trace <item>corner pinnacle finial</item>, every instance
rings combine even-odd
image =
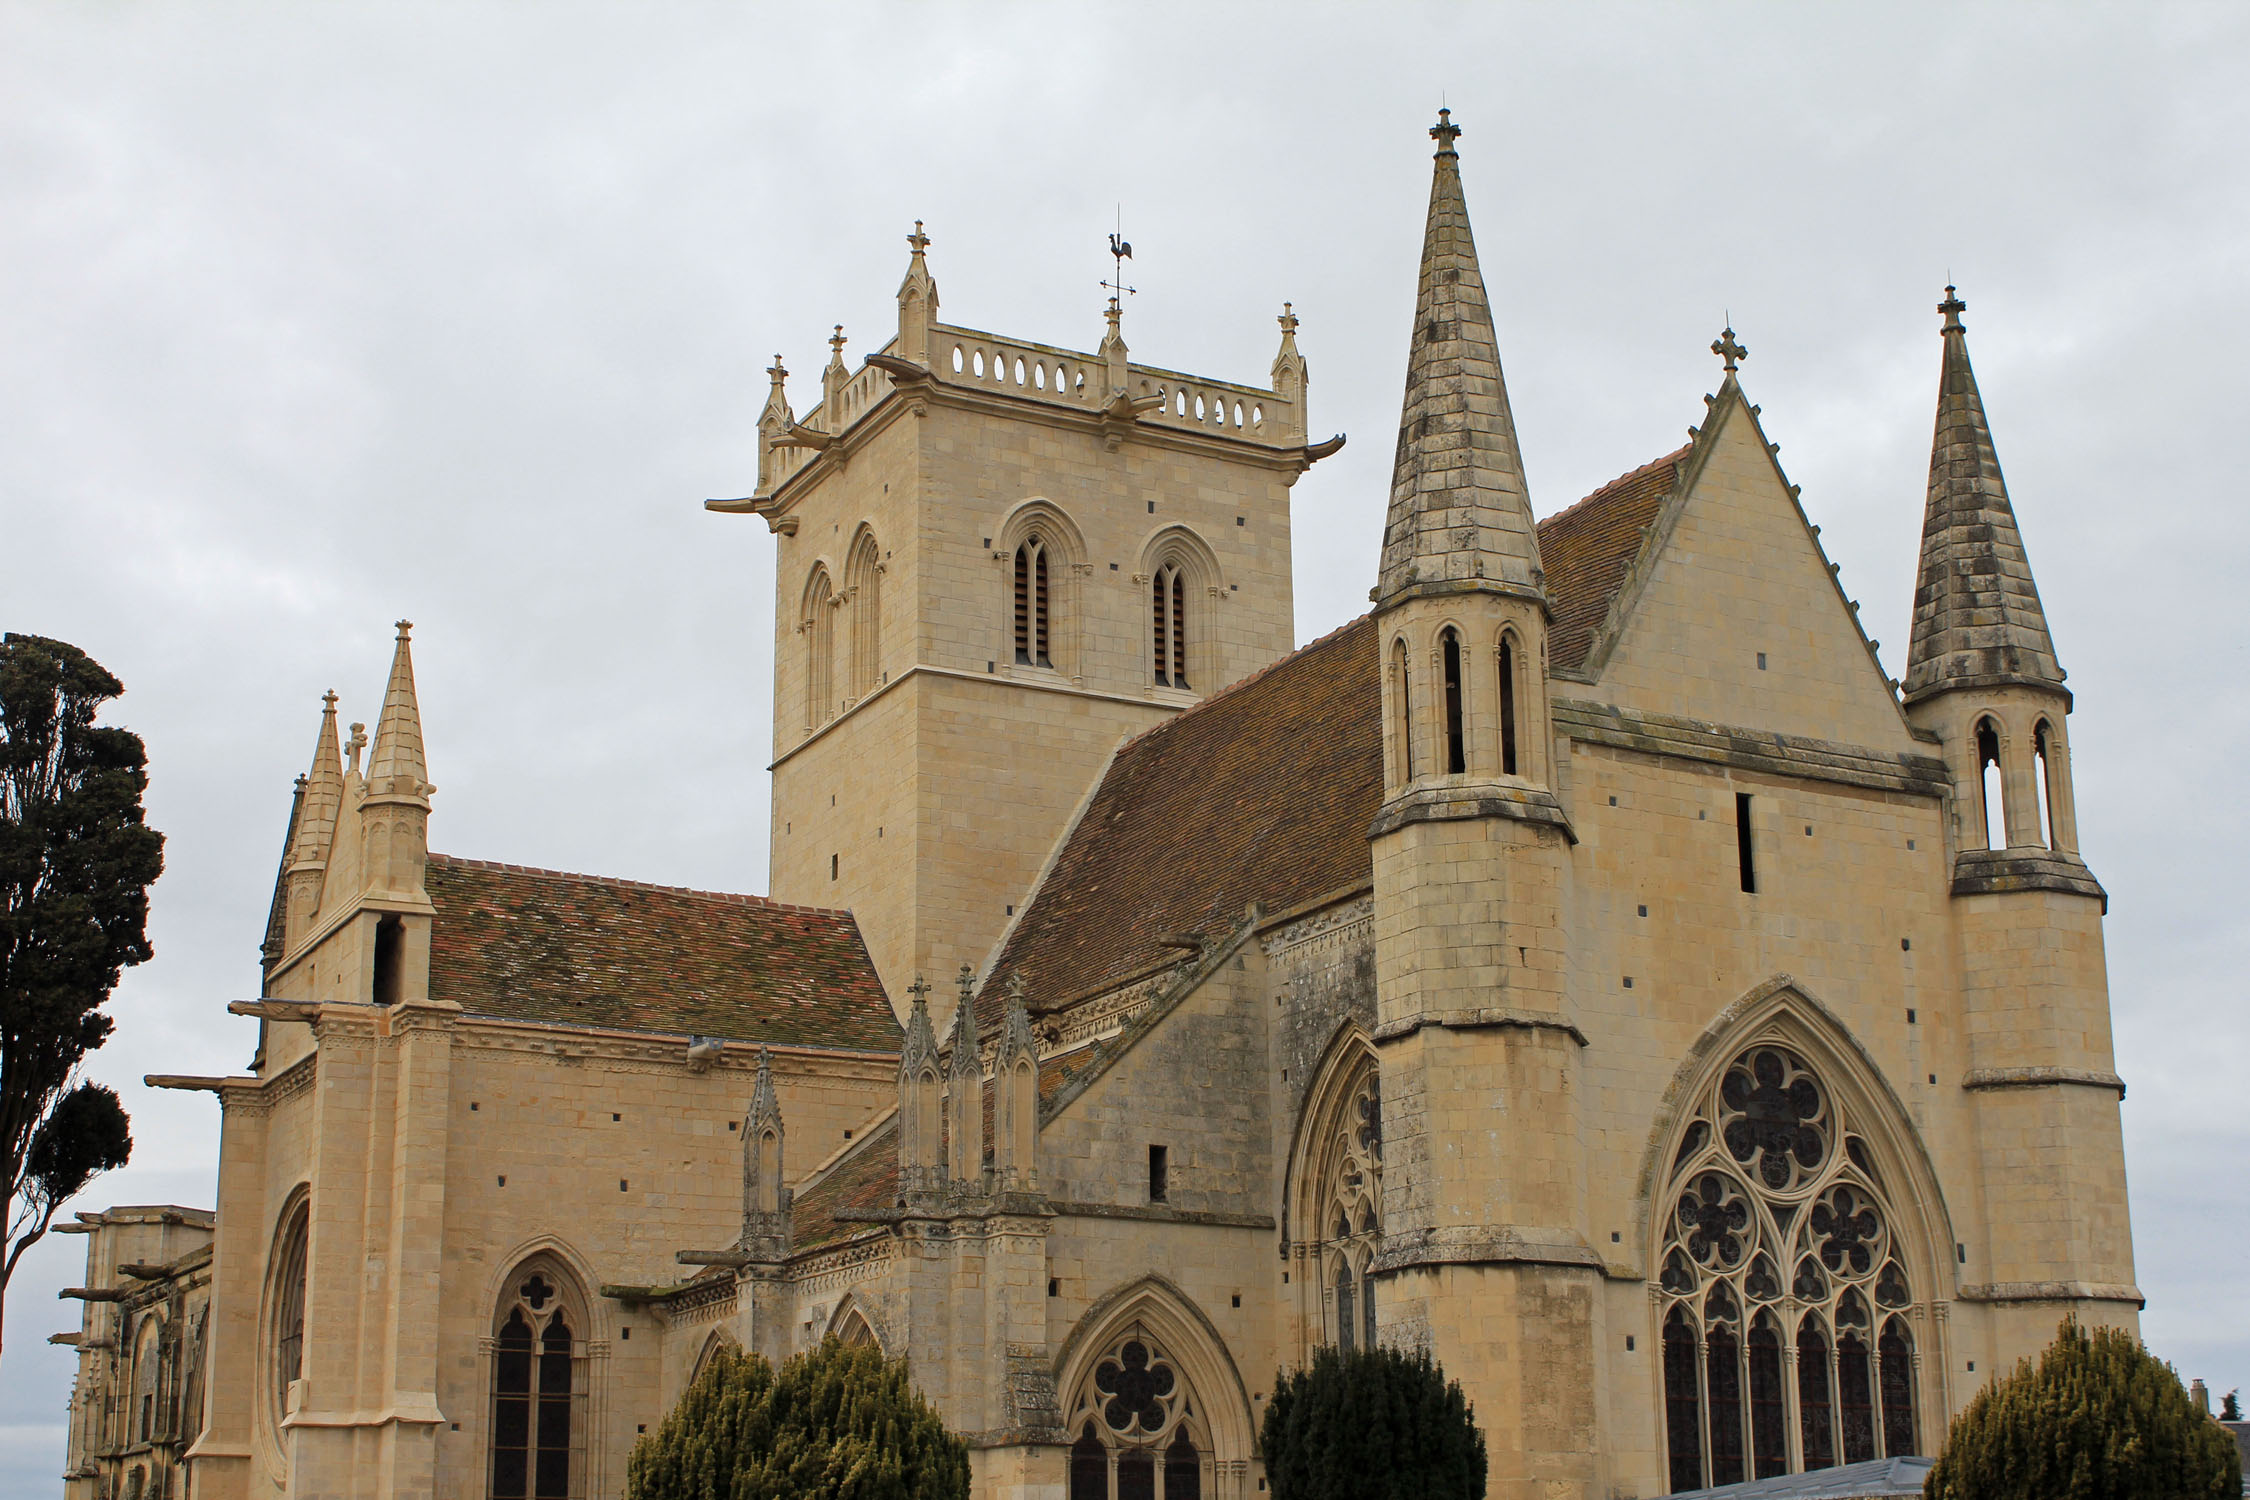
[[[396,639],[403,641],[408,640],[413,622],[402,619],[394,622],[397,633]]]
[[[924,222],[918,219],[914,223],[914,231],[907,238],[914,258],[921,259],[932,241],[924,232]]]
[[[1724,370],[1731,375],[1737,371],[1739,361],[1748,357],[1749,351],[1736,340],[1730,318],[1720,338],[1711,345],[1712,352],[1722,358]]]
[[[338,694],[332,689],[325,692],[321,697],[324,704],[324,713],[333,714],[336,705],[339,700]]]
[[[1285,301],[1283,314],[1279,315],[1277,320],[1285,335],[1292,337],[1300,325],[1300,320],[1293,314],[1293,303]]]
[[[782,387],[789,373],[784,366],[782,355],[777,351],[772,365],[768,367],[766,371],[771,379],[773,387],[777,390]]]
[[[1427,133],[1440,144],[1435,154],[1440,157],[1458,156],[1454,141],[1464,133],[1463,128],[1451,122],[1449,108],[1440,108],[1438,121]]]
[[[1958,298],[1955,286],[1948,283],[1945,289],[1945,300],[1938,304],[1937,310],[1946,317],[1941,332],[1965,331],[1965,325],[1961,322],[1960,315],[1966,309],[1966,302]]]
[[[843,325],[837,324],[831,337],[828,342],[832,350],[832,362],[841,362],[843,349],[847,341],[843,331]]]

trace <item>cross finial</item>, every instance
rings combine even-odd
[[[964,962],[958,970],[957,983],[963,1005],[965,1005],[971,1000],[974,987],[974,976],[972,967]]]
[[[1732,373],[1736,371],[1740,360],[1747,358],[1749,351],[1736,340],[1730,319],[1720,338],[1711,345],[1712,352],[1722,358],[1725,372]]]
[[[774,387],[778,388],[782,386],[789,373],[784,366],[782,355],[777,352],[774,357],[773,364],[766,369]]]
[[[1436,155],[1441,157],[1456,156],[1455,140],[1464,133],[1462,128],[1450,122],[1450,109],[1440,108],[1438,121],[1428,132],[1431,137],[1439,142],[1439,149]]]
[[[1941,331],[1949,331],[1963,330],[1965,326],[1960,319],[1960,315],[1965,309],[1966,305],[1964,301],[1958,298],[1955,287],[1950,284],[1945,288],[1946,296],[1936,309],[1942,313],[1946,320]]]
[[[323,694],[322,699],[325,707],[325,711],[332,712],[338,700],[338,694],[332,689]]]
[[[1020,971],[1011,974],[1005,988],[1010,1000],[1020,1005],[1024,1003],[1027,992],[1027,986]]]
[[[841,362],[843,349],[847,341],[843,332],[843,325],[837,324],[831,337],[828,342],[832,350],[832,362]]]
[[[917,219],[914,224],[914,231],[906,238],[916,259],[921,258],[932,241],[923,231],[923,221]]]
[[[922,1002],[931,991],[932,988],[918,971],[913,983],[907,986],[907,992],[915,997],[917,1003]]]
[[[359,758],[367,743],[364,723],[354,722],[349,727],[349,733],[345,747],[349,768],[356,774],[359,769]]]
[[[1293,306],[1291,302],[1285,301],[1283,314],[1279,315],[1277,321],[1286,335],[1293,335],[1300,325],[1300,320],[1293,314]]]

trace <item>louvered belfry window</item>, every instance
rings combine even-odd
[[[1155,684],[1185,689],[1190,686],[1187,668],[1187,648],[1186,589],[1182,569],[1176,563],[1160,566],[1151,581],[1152,656]]]
[[[1014,634],[1016,664],[1052,667],[1050,632],[1050,567],[1048,549],[1043,539],[1035,533],[1017,547],[1014,557]]]

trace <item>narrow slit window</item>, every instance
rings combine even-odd
[[[1168,1201],[1168,1147],[1161,1145],[1151,1144],[1148,1148],[1148,1198],[1151,1203],[1162,1203]]]
[[[1409,658],[1405,642],[1401,640],[1394,644],[1393,673],[1397,713],[1397,763],[1402,781],[1411,780],[1414,774],[1412,739],[1412,715]]]
[[[1461,675],[1461,650],[1457,633],[1449,628],[1443,632],[1441,639],[1446,741],[1446,761],[1448,774],[1463,774],[1466,768],[1463,722],[1463,699]]]
[[[1186,597],[1184,576],[1179,565],[1174,563],[1159,567],[1151,582],[1151,617],[1153,677],[1158,686],[1188,688]]]
[[[403,931],[401,919],[395,915],[384,915],[377,922],[374,941],[372,999],[376,1006],[389,1006],[398,1002],[400,990],[401,950]]]
[[[1050,550],[1042,537],[1035,533],[1018,546],[1015,552],[1013,588],[1015,661],[1019,665],[1051,667]]]
[[[2053,762],[2050,755],[2050,730],[2048,722],[2043,718],[2036,727],[2034,737],[2035,767],[2035,788],[2039,817],[2039,831],[2046,845],[2051,849],[2059,847],[2054,812],[2054,791]]]
[[[2000,763],[2000,746],[1997,732],[1991,720],[1979,720],[1976,737],[1982,818],[1987,849],[2004,850],[2008,845],[2005,817],[2003,778]]]
[[[1516,708],[1516,654],[1513,638],[1503,636],[1499,659],[1499,706],[1502,770],[1505,775],[1518,775],[1518,759]]]
[[[1738,853],[1740,888],[1745,893],[1757,892],[1752,817],[1752,795],[1740,792],[1736,796],[1736,821],[1738,837]]]

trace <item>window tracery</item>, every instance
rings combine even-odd
[[[1090,1370],[1072,1404],[1066,1430],[1075,1435],[1069,1456],[1069,1500],[1201,1500],[1211,1441],[1192,1390],[1161,1343],[1138,1322],[1119,1335]]]
[[[1324,1236],[1317,1250],[1325,1284],[1331,1294],[1327,1323],[1330,1340],[1343,1350],[1376,1343],[1376,1289],[1368,1274],[1381,1240],[1382,1142],[1380,1076],[1372,1056],[1360,1058],[1344,1096],[1346,1102],[1326,1146],[1327,1162],[1317,1219]]]
[[[1842,1102],[1799,1052],[1768,1040],[1743,1049],[1711,1086],[1685,1131],[1669,1172],[1658,1284],[1663,1401],[1671,1488],[1689,1490],[1916,1451],[1915,1337],[1906,1317],[1913,1300],[1897,1218],[1867,1145]]]
[[[276,1273],[271,1352],[271,1410],[276,1431],[287,1414],[290,1387],[302,1376],[309,1238],[309,1204],[300,1201],[287,1220],[275,1260]]]
[[[556,1266],[540,1263],[518,1269],[510,1278],[495,1317],[492,1345],[490,1491],[493,1500],[580,1500],[585,1483],[586,1317]]]

